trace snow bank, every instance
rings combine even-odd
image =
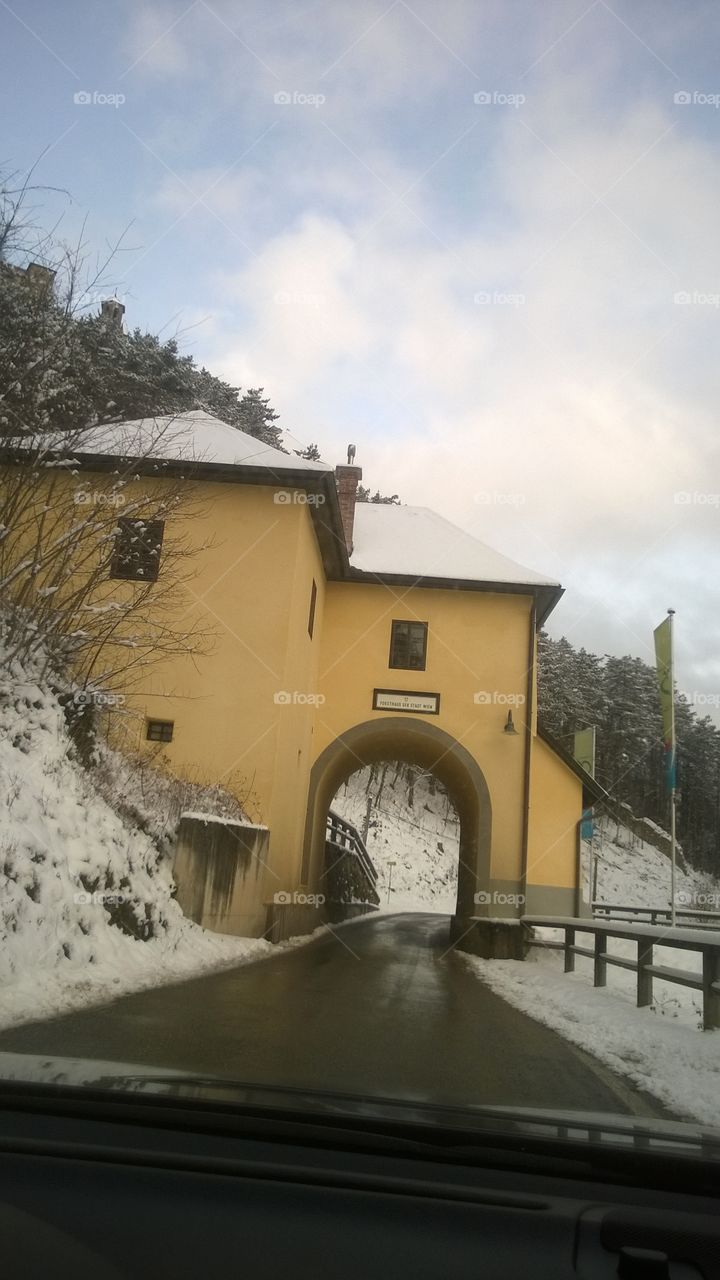
[[[165,982],[271,955],[275,949],[266,940],[235,938],[209,933],[185,918],[174,899],[171,862],[147,834],[118,815],[94,788],[92,777],[75,758],[58,698],[36,680],[36,672],[18,665],[0,681],[0,1028],[47,1017]]]
[[[575,974],[563,974],[561,953],[533,950],[526,961],[485,960],[455,952],[457,962],[466,965],[493,990],[517,1008],[556,1031],[665,1104],[679,1117],[717,1124],[720,1089],[720,1032],[699,1031],[699,993],[656,981],[654,1006],[642,1010],[635,1007],[634,974],[612,967],[606,988],[593,988],[591,961],[578,958]],[[658,963],[692,968],[696,953],[685,953],[682,960],[668,949],[657,949]],[[632,944],[620,943],[613,953],[623,954],[622,948],[633,951]],[[577,942],[584,945],[586,936],[578,934]]]
[[[606,988],[593,988],[593,962],[577,956],[575,973],[564,974],[562,953],[534,947],[526,961],[489,961],[456,952],[457,958],[512,1005],[552,1028],[667,1105],[678,1116],[717,1124],[720,1091],[720,1032],[702,1032],[702,995],[692,989],[654,979],[652,1007],[640,1009],[636,1007],[636,973],[608,965]],[[624,905],[668,907],[670,899],[670,860],[654,847],[639,840],[611,819],[600,824],[597,837],[597,900]],[[702,969],[701,953],[658,946],[654,958],[656,964],[700,974]],[[708,877],[676,868],[676,892],[689,902],[708,889]],[[638,951],[632,940],[608,939],[608,954],[635,960]],[[537,929],[535,935],[544,940],[562,940],[561,930]],[[577,932],[576,944],[593,948],[593,935]]]

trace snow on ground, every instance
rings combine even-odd
[[[654,979],[652,1007],[637,1009],[635,972],[608,965],[606,988],[593,988],[593,961],[576,956],[576,972],[564,974],[562,952],[533,947],[526,962],[489,960],[458,954],[458,958],[509,1003],[552,1028],[667,1105],[676,1115],[716,1124],[720,1113],[720,1032],[702,1032],[702,993],[679,985]],[[612,821],[601,824],[596,840],[598,859],[597,901],[626,905],[667,907],[670,900],[670,859]],[[694,871],[677,866],[677,905],[711,906],[714,895],[720,906],[720,886]],[[658,946],[654,954],[654,964],[701,974],[701,953]],[[636,960],[637,944],[625,939],[609,939],[608,954]],[[539,940],[562,940],[562,930],[537,929]],[[577,931],[576,942],[591,949],[594,936]]]
[[[272,955],[276,949],[265,940],[236,938],[210,933],[186,918],[173,898],[171,860],[148,835],[115,812],[97,792],[92,777],[73,756],[61,705],[33,671],[16,666],[0,683],[0,1027],[51,1016],[165,982],[173,982],[210,970]]]
[[[356,771],[341,788],[332,802],[332,809],[363,833],[367,823],[366,847],[378,873],[378,891],[382,909],[393,911],[427,911],[453,913],[456,905],[459,838],[459,824],[456,812],[444,788],[430,776],[411,766],[381,763]],[[412,807],[408,804],[412,791]]]
[[[563,974],[561,954],[533,949],[527,961],[485,960],[456,952],[457,961],[468,966],[477,976],[512,1005],[560,1033],[567,1040],[583,1048],[644,1091],[658,1098],[679,1118],[691,1118],[717,1125],[720,1105],[720,1032],[698,1030],[698,1012],[679,1002],[686,989],[657,982],[654,1007],[640,1010],[635,1007],[634,974],[616,968],[610,969],[606,988],[592,987],[592,962],[579,957],[575,974]],[[684,953],[685,960],[669,949],[658,949],[657,962],[690,968],[695,953]],[[577,935],[577,941],[584,946],[590,935]],[[688,995],[699,1001],[699,993],[688,991]],[[622,947],[610,948],[620,955]]]

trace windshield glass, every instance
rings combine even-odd
[[[713,93],[712,31],[682,6],[472,5],[242,3],[104,7],[89,23],[85,4],[32,2],[22,17],[7,5],[0,20],[12,70],[0,89],[17,123],[0,162],[0,1080],[229,1098],[332,1108],[452,1108],[453,1124],[544,1115],[571,1142],[574,1122],[714,1127],[720,1062],[720,672],[716,559],[720,502],[714,358],[718,93]]]

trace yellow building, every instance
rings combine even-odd
[[[173,657],[152,667],[129,697],[135,748],[150,749],[161,740],[171,767],[180,774],[233,786],[254,805],[253,819],[269,829],[267,848],[249,895],[243,928],[258,935],[267,928],[266,907],[278,893],[318,892],[323,875],[327,813],[338,787],[353,771],[376,759],[398,759],[420,764],[446,784],[460,816],[461,830],[456,936],[473,931],[473,920],[550,912],[573,916],[581,909],[578,884],[578,825],[589,780],[570,758],[539,734],[536,723],[536,644],[538,631],[563,593],[560,585],[502,556],[428,508],[355,502],[361,470],[351,463],[334,468],[282,453],[198,411],[171,420],[132,424],[99,433],[86,447],[77,483],[117,467],[117,456],[137,457],[135,488],[152,492],[183,475],[204,500],[186,533],[195,549],[195,578],[184,588],[188,614],[211,622],[216,634],[213,652],[204,658]],[[149,568],[133,539],[133,523],[119,516],[113,572],[128,583]],[[153,573],[163,576],[163,543],[172,531],[159,529]]]

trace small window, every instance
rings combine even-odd
[[[317,586],[315,580],[313,580],[312,584],[309,611],[308,624],[308,632],[311,640],[313,636],[317,597]]]
[[[150,741],[167,743],[171,742],[173,738],[174,722],[154,719],[147,720],[146,739]]]
[[[416,670],[425,670],[426,662],[428,624],[423,622],[403,621],[392,621],[392,628],[389,667],[394,668]]]
[[[110,569],[110,577],[135,581],[154,581],[158,577],[160,557],[164,531],[164,520],[150,520],[118,518],[114,549]]]

